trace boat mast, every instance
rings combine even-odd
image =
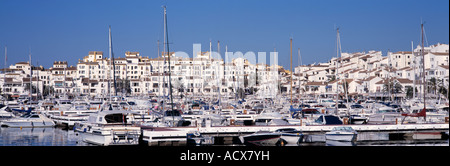
[[[423,72],[422,77],[423,75],[423,96],[424,108],[425,111],[426,107],[426,86],[425,69],[425,63],[424,46],[424,38],[423,23],[421,25],[421,33],[422,41],[421,39],[422,44],[421,42],[422,47],[421,52],[423,58],[422,60]]]
[[[219,56],[217,59],[217,75],[216,79],[217,77],[217,82],[219,83],[218,88],[218,92],[219,104],[218,102],[219,106],[219,111],[221,111],[221,103],[222,105],[221,99],[221,95],[222,83],[222,79],[220,77],[220,58],[218,58],[221,57],[220,54],[220,42],[218,39],[217,47],[217,51],[219,55]]]
[[[299,76],[298,79],[299,93],[299,100],[298,100],[300,104],[301,94],[301,88],[300,79],[300,75],[301,71],[298,72]],[[298,64],[300,68],[298,69],[301,69],[301,64],[302,66],[301,62],[302,63],[300,51],[300,48],[298,48]]]
[[[108,78],[108,87],[109,103],[110,105],[109,110],[112,110],[112,104],[111,106],[112,102],[111,89],[110,80],[112,76],[113,78],[113,73],[111,73],[111,65],[110,67],[109,65],[108,69],[110,72],[110,74]],[[112,47],[111,30],[111,26],[109,26],[109,53],[110,65],[112,64]]]
[[[415,91],[416,83],[416,59],[414,54],[413,41],[411,41],[411,48],[413,63],[413,71],[414,75],[412,76],[414,76],[413,81],[413,99],[415,99],[416,95]]]
[[[290,103],[292,107],[292,86],[293,78],[292,73],[293,75],[292,64],[292,36],[290,39],[290,72],[291,70],[290,77],[291,77],[290,80],[291,78],[290,85]]]
[[[110,46],[110,57],[111,55],[110,59],[112,57],[111,61],[113,68],[112,76],[113,78],[113,83],[114,87],[113,92],[114,90],[114,95],[117,96],[116,78],[115,77],[115,61],[112,45],[112,41],[111,26],[109,26],[109,30]]]
[[[4,66],[3,77],[4,75],[3,80],[3,91],[6,89],[4,88],[6,83],[6,73],[7,59],[7,46],[5,46],[5,59]],[[7,99],[4,99],[3,102],[3,104],[5,104],[5,100]]]
[[[31,109],[32,94],[32,74],[33,76],[32,71],[32,64],[31,53],[31,49],[30,47],[29,58],[30,72],[30,79],[29,83],[30,81],[30,87],[29,85],[30,89],[30,97],[29,101],[30,107]]]
[[[339,91],[339,84],[340,80],[338,76],[339,74],[338,75],[339,61],[340,61],[339,57],[340,49],[341,49],[340,44],[340,37],[339,28],[337,28],[336,45],[337,56],[336,59],[336,68],[335,72],[336,70],[335,76],[337,81],[336,82],[336,96],[335,113],[337,116],[338,112],[338,107]]]
[[[158,85],[161,85],[161,77],[160,79],[161,74],[159,73],[161,73],[161,69],[160,56],[160,42],[161,41],[157,40],[157,45],[158,55],[157,53],[158,57],[158,62],[157,60],[158,64]],[[159,87],[158,89],[159,97],[161,97],[161,91],[162,91]]]
[[[168,60],[169,66],[169,89],[171,105],[171,111],[173,111],[174,111],[172,91],[171,77],[171,73],[170,56],[169,44],[168,37],[168,32],[167,21],[167,17],[166,6],[163,6],[164,10],[164,21],[165,37],[167,49]],[[174,120],[174,114],[175,113],[171,112],[172,116],[173,123],[175,123]]]

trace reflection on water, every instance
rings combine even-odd
[[[23,129],[17,128],[6,128],[2,127],[0,130],[0,146],[83,146],[88,145],[82,142],[80,137],[75,135],[77,134],[72,130],[63,130],[59,128],[21,128]]]
[[[0,146],[88,146],[92,145],[82,141],[80,136],[72,130],[64,130],[60,128],[6,128],[2,127],[0,130]],[[290,145],[293,146],[449,146],[449,139],[443,140],[389,140],[389,133],[377,132],[358,132],[357,142],[350,142],[330,141],[325,139],[325,135],[323,134],[305,135],[304,141],[298,145]]]
[[[326,140],[324,134],[306,135],[305,136],[304,142],[299,145],[301,146],[449,146],[449,140],[434,139],[426,140],[402,139],[398,139],[394,140],[390,139],[389,133],[383,132],[360,132],[357,136],[357,141],[355,142],[334,141],[330,140]]]

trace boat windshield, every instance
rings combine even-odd
[[[107,123],[127,123],[126,115],[124,115],[120,113],[116,114],[109,114],[105,116],[105,121],[106,119]]]
[[[165,116],[181,116],[180,112],[178,110],[174,110],[170,111],[171,110],[165,112]]]
[[[352,131],[354,130],[350,127],[335,127],[331,130],[338,131]]]
[[[351,107],[352,109],[363,108],[363,106],[358,104],[354,104],[356,105],[351,105]]]
[[[35,114],[26,114],[21,116],[23,118],[39,118],[39,115]]]

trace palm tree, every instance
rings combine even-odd
[[[407,86],[406,89],[406,97],[410,99],[412,98],[414,93],[413,92],[413,87],[409,86]]]
[[[399,83],[395,81],[390,82],[388,85],[388,82],[385,82],[383,87],[383,91],[386,92],[397,93],[403,92],[403,86]]]
[[[437,81],[435,77],[432,77],[428,82],[429,85],[428,86],[429,92],[432,90],[436,96],[437,86]]]

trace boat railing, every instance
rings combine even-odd
[[[138,131],[134,130],[115,130],[112,132],[113,140],[112,144],[137,144],[139,139],[140,134]]]

